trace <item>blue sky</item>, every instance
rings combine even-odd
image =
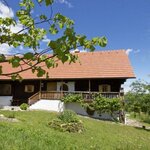
[[[55,13],[59,12],[69,17],[75,21],[75,29],[77,33],[85,34],[89,38],[97,36],[106,36],[108,40],[108,45],[104,48],[96,48],[99,50],[105,50],[126,49],[129,53],[129,57],[135,73],[138,79],[143,79],[150,82],[150,77],[148,76],[150,73],[150,14],[150,0],[56,0],[56,2],[53,6],[53,12]],[[18,8],[18,4],[16,3],[20,0],[11,1],[13,0],[7,0],[11,7],[14,13]],[[43,12],[49,14],[51,10],[42,9],[41,7],[37,6],[36,10],[32,13],[37,14],[40,12]],[[126,84],[127,85],[134,80],[129,80]]]

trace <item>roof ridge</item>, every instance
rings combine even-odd
[[[93,53],[91,54],[96,53],[112,53],[125,52],[127,50],[123,49],[120,49],[116,50],[98,50],[94,51],[90,52],[92,51],[83,52],[79,52],[76,54],[82,54]]]

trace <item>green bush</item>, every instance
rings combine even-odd
[[[79,122],[78,116],[77,115],[74,111],[70,110],[65,110],[61,113],[60,114],[58,117],[58,120],[59,118],[62,122],[67,123],[75,122]]]
[[[81,133],[83,130],[84,129],[83,124],[79,119],[76,113],[70,110],[66,110],[63,112],[59,115],[58,114],[58,118],[53,120],[50,122],[49,123],[50,127],[54,128],[55,129],[63,132],[67,131],[70,132],[74,132],[74,133],[76,132]]]
[[[96,97],[95,97],[94,101],[93,101],[95,110],[99,112],[99,114],[104,113],[110,113],[112,115],[115,111],[119,111],[121,107],[121,102],[119,98],[106,98],[100,95]]]
[[[83,124],[81,121],[77,122],[64,123],[62,120],[56,119],[54,120],[49,123],[50,127],[51,127],[62,132],[67,132],[65,131],[70,132],[77,133],[75,132],[79,133],[83,132],[84,129]]]
[[[20,106],[20,109],[23,110],[28,110],[26,109],[30,106],[28,104],[24,103],[23,102]]]
[[[80,94],[68,94],[61,99],[64,103],[73,102],[77,102],[81,103],[83,100],[82,95]]]

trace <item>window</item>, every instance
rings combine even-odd
[[[0,84],[0,95],[5,95],[3,96],[7,95],[5,96],[10,95],[11,95],[11,84]]]
[[[25,85],[25,92],[31,93],[34,92],[34,85]]]
[[[64,84],[63,83],[60,87],[60,91],[68,91],[68,85]]]
[[[111,86],[107,84],[102,84],[104,85],[99,85],[99,91],[102,92],[110,92],[111,90]]]

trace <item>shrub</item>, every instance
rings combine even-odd
[[[68,123],[75,122],[79,122],[79,120],[76,113],[74,111],[70,110],[65,110],[58,116],[58,120],[59,119],[63,122]]]
[[[79,133],[83,132],[84,129],[83,124],[81,121],[77,122],[66,123],[62,122],[63,121],[58,119],[56,120],[57,119],[54,120],[49,123],[50,127],[51,127],[62,132],[67,132],[65,131],[76,133],[76,132]]]
[[[84,129],[83,124],[81,121],[82,120],[79,120],[76,113],[70,110],[66,110],[60,114],[57,119],[55,119],[50,122],[49,123],[50,127],[54,128],[55,129],[63,132],[67,131],[70,132],[74,132],[74,133],[76,132],[81,133],[83,130]]]
[[[82,96],[81,94],[68,94],[61,99],[64,103],[73,102],[77,102],[81,103],[83,101]]]
[[[106,113],[104,112],[109,113],[112,115],[114,113],[112,112],[119,111],[121,107],[121,102],[119,98],[106,98],[100,95],[98,96],[97,96],[93,102],[94,104],[93,103],[95,110],[97,110],[100,114],[102,113]]]
[[[24,103],[23,102],[20,106],[20,109],[23,110],[28,110],[26,109],[30,106],[28,104]]]

